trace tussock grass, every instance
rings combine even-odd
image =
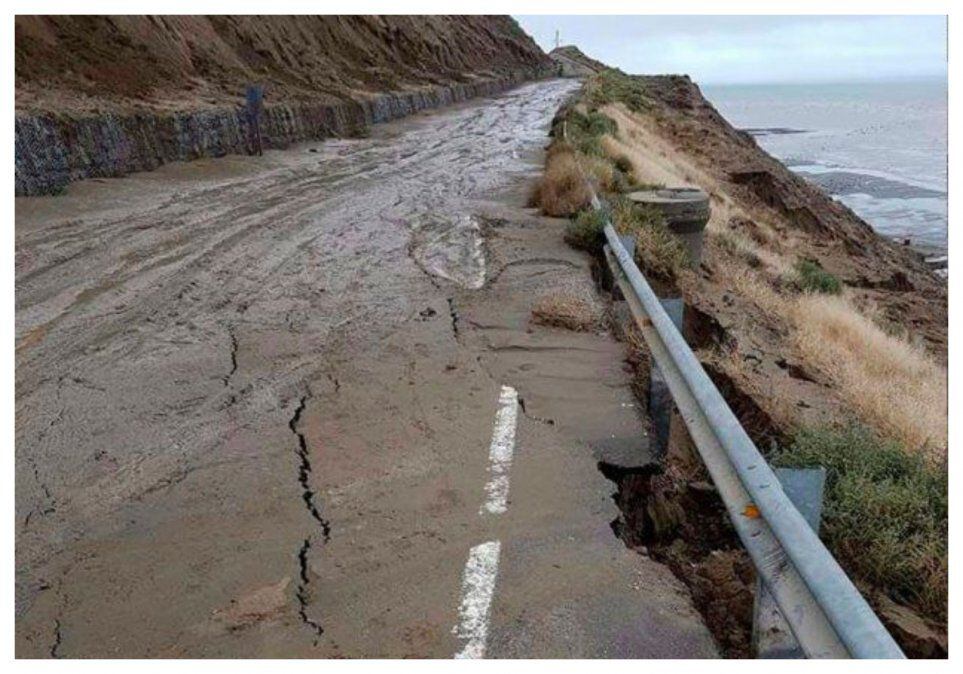
[[[791,306],[796,346],[806,359],[831,376],[848,402],[862,419],[889,437],[900,441],[909,449],[923,452],[938,459],[945,456],[947,445],[947,373],[921,349],[896,336],[888,334],[841,296],[805,294],[798,297]]]
[[[617,125],[611,118],[597,111],[582,112],[576,109],[572,109],[566,118],[567,126],[567,137],[579,153],[588,157],[605,158],[605,152],[601,142],[604,135],[617,133]]]
[[[544,174],[536,184],[530,201],[547,215],[558,217],[566,217],[572,215],[589,204],[591,197],[590,191],[582,175],[572,149],[564,143],[555,143],[548,153]]]
[[[603,191],[608,192],[615,191],[621,183],[615,168],[609,161],[595,157],[582,157],[579,162],[581,166],[598,191]]]
[[[558,327],[574,331],[588,331],[598,328],[600,323],[600,317],[597,311],[584,299],[573,295],[561,293],[555,293],[538,298],[531,311],[533,321],[539,324],[554,327]]]
[[[918,454],[909,454],[896,442],[882,439],[864,427],[854,425],[843,429],[807,429],[798,433],[791,446],[774,452],[773,462],[778,465],[797,467],[824,466],[827,471],[827,489],[821,536],[847,571],[883,590],[897,601],[907,604],[939,622],[946,620],[948,571],[947,542],[948,503],[946,467],[933,465]]]

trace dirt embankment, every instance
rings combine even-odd
[[[508,75],[522,68],[543,68],[548,58],[511,18],[498,16],[430,17],[394,16],[20,16],[16,17],[16,104],[18,112],[61,112],[92,113],[192,109],[233,104],[240,100],[247,83],[264,83],[271,102],[326,100],[330,102],[426,85],[443,85]]]
[[[58,17],[18,16],[16,20],[16,194],[55,193],[71,180],[149,170],[170,161],[250,151],[249,121],[241,108],[247,85],[262,84],[265,92],[265,109],[261,124],[266,147],[281,147],[302,140],[359,134],[370,124],[501,90],[516,83],[556,72],[553,63],[511,17],[486,16],[432,17],[378,16],[259,17],[249,16],[62,16]]]

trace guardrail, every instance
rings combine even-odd
[[[780,482],[718,391],[628,253],[611,223],[605,224],[606,256],[633,316],[661,372],[683,420],[720,495],[738,535],[761,577],[807,658],[901,658],[905,656],[884,626],[783,490]]]
[[[760,577],[806,658],[905,658],[901,649],[786,493],[779,480],[710,379],[630,255],[610,221],[606,217],[604,253],[609,266],[685,424],[725,506],[736,531]],[[593,208],[604,212],[596,195],[592,195]]]

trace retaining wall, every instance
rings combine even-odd
[[[163,114],[147,113],[82,117],[46,114],[17,116],[15,124],[15,190],[17,196],[58,193],[68,182],[93,177],[115,177],[138,171],[152,170],[167,162],[248,153],[250,141],[249,124],[243,108],[225,109]],[[350,100],[334,104],[280,104],[264,108],[261,121],[262,142],[265,148],[282,148],[297,142],[336,136],[354,136],[369,125],[403,117],[425,109],[441,107],[479,96],[495,94],[525,81],[551,75],[552,71],[528,69],[500,78],[399,92],[391,92],[360,100]]]

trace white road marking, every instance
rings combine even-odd
[[[466,641],[465,645],[454,657],[458,659],[476,659],[484,657],[487,641],[490,611],[498,568],[500,552],[500,542],[496,540],[477,545],[470,550],[463,577],[461,603],[459,609],[459,623],[451,630],[457,637]],[[487,497],[479,513],[500,514],[506,512],[509,487],[509,470],[513,459],[517,421],[518,397],[517,391],[511,386],[503,385],[501,389],[494,424],[489,455],[489,480],[485,487]]]
[[[487,643],[490,611],[498,568],[500,549],[500,542],[496,540],[478,545],[472,548],[464,571],[462,587],[462,599],[459,609],[459,624],[451,631],[459,638],[467,641],[461,651],[455,654],[455,659],[476,659],[484,657]]]
[[[487,496],[486,500],[479,513],[503,514],[507,509],[507,501],[509,489],[509,473],[514,451],[518,401],[517,391],[511,386],[503,385],[500,393],[499,404],[495,419],[489,457],[490,462],[489,469],[490,477],[485,489]]]

